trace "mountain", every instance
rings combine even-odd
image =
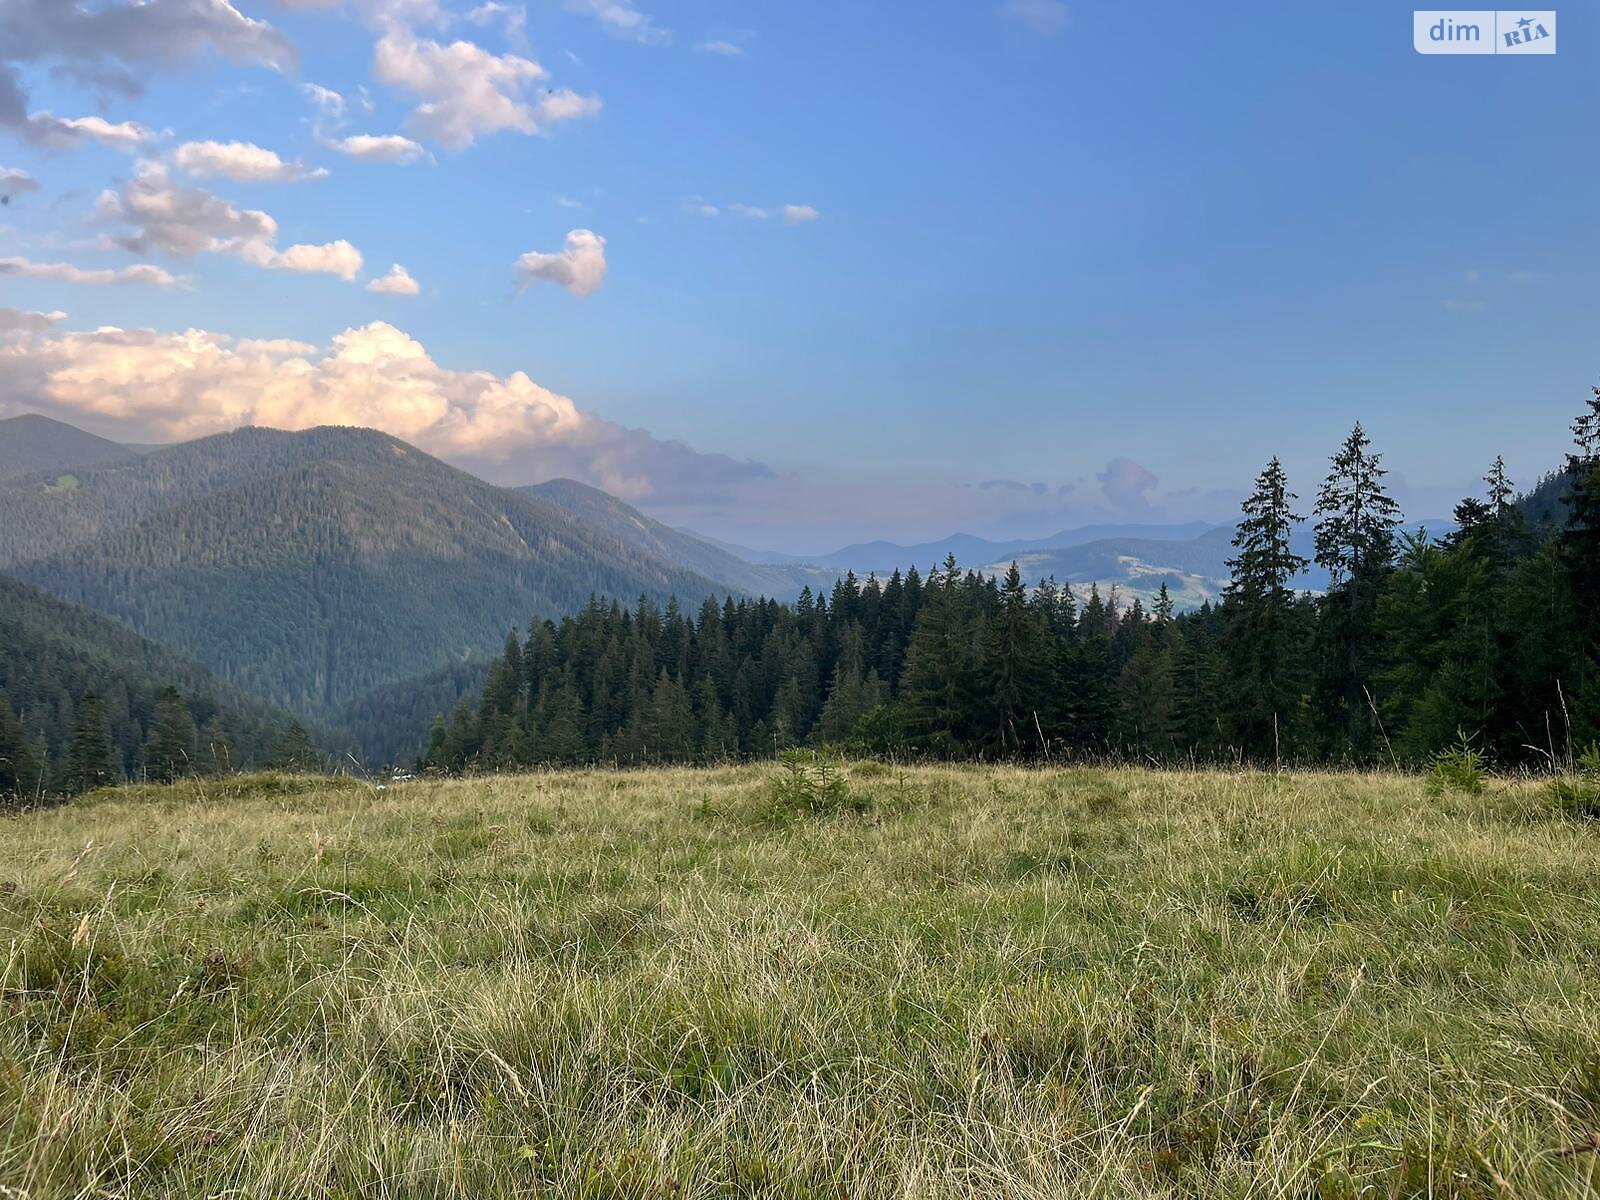
[[[677,531],[687,536],[721,549],[746,562],[759,565],[800,566],[815,565],[826,560],[800,555],[785,554],[781,552],[755,549],[727,541],[680,526]]]
[[[698,573],[730,592],[787,600],[798,596],[803,587],[810,586],[815,590],[829,590],[842,572],[798,563],[784,565],[753,563],[708,540],[661,523],[603,491],[570,479],[560,479],[514,489],[523,494],[543,498],[646,554]]]
[[[113,463],[129,461],[137,456],[130,449],[67,424],[37,414],[26,414],[0,421],[0,481],[36,474],[60,474]]]
[[[198,730],[224,733],[233,750],[228,760],[236,765],[264,762],[290,717],[218,681],[210,672],[103,615],[60,600],[22,582],[0,575],[0,693],[20,719],[30,741],[43,744],[47,761],[59,763],[73,727],[76,709],[87,691],[95,691],[109,717],[113,743],[127,770],[134,770],[151,721],[157,695],[167,686],[179,688]]]
[[[377,687],[499,651],[508,630],[539,617],[573,611],[595,594],[663,600],[674,593],[689,605],[722,589],[706,577],[646,552],[544,498],[492,486],[379,431],[327,427],[293,433],[252,427],[151,452],[142,458],[75,472],[72,487],[37,477],[0,483],[0,568],[76,603],[116,616],[204,665],[237,687],[297,711],[324,717]]]
[[[903,570],[913,565],[923,570],[941,562],[952,552],[960,565],[990,564],[1034,551],[1057,550],[1114,538],[1153,539],[1177,541],[1192,539],[1215,528],[1205,521],[1177,525],[1125,524],[1094,525],[1064,530],[1046,537],[997,541],[968,534],[956,534],[940,540],[910,545],[879,541],[850,545],[819,557],[819,561],[863,575],[871,571],[882,575],[896,568]]]

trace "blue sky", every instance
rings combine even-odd
[[[0,370],[10,401],[115,435],[157,441],[239,423],[374,422],[498,480],[524,482],[555,472],[589,478],[667,518],[746,542],[807,551],[874,535],[908,540],[964,530],[1024,536],[1103,519],[1227,519],[1267,456],[1281,454],[1306,507],[1333,446],[1358,416],[1369,426],[1412,516],[1440,516],[1498,452],[1522,482],[1557,463],[1568,422],[1600,370],[1596,13],[1593,4],[1560,9],[1556,56],[1417,56],[1409,10],[1391,4],[1194,6],[975,2],[878,5],[535,0],[484,13],[479,0],[151,1],[134,18],[165,27],[106,34],[104,2],[0,0],[0,55],[26,102],[0,130],[0,165],[34,181],[1,212],[0,258],[35,265],[0,274],[0,306],[53,316],[11,336]],[[197,194],[276,224],[206,232],[149,223],[150,206]],[[188,143],[247,143],[321,178],[267,182],[220,172]],[[40,262],[111,271],[148,262],[187,286],[67,282],[36,269]],[[415,162],[365,162],[336,148],[352,134],[410,137]],[[32,119],[44,113],[147,127],[137,146]],[[486,71],[426,67],[452,53],[518,77],[474,92]],[[404,265],[419,295],[367,292],[394,262]],[[604,278],[590,249],[560,257],[575,229],[603,238]],[[340,93],[342,116],[313,102],[308,83]],[[102,325],[151,333],[130,340],[89,334]]]

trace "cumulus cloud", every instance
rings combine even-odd
[[[1096,477],[1100,483],[1102,493],[1114,509],[1126,513],[1142,513],[1150,508],[1150,494],[1159,483],[1159,478],[1145,467],[1126,458],[1119,457],[1110,461],[1102,472],[1097,473]]]
[[[473,144],[478,137],[505,130],[529,134],[541,132],[552,124],[597,113],[602,105],[597,97],[582,97],[568,89],[544,92],[530,105],[523,92],[527,86],[549,75],[538,62],[515,54],[496,55],[471,42],[459,40],[446,45],[417,37],[406,28],[390,28],[377,42],[374,69],[379,80],[411,92],[422,100],[406,124],[411,133],[457,151]]]
[[[1060,32],[1067,24],[1068,14],[1066,6],[1059,0],[1006,0],[1001,11],[1005,16],[1022,24],[1043,36],[1052,36]]]
[[[401,264],[394,263],[386,275],[372,280],[366,286],[366,291],[378,294],[401,296],[417,296],[420,292],[420,286]]]
[[[57,118],[46,111],[28,115],[24,137],[36,144],[53,149],[68,148],[86,140],[92,140],[125,153],[135,153],[155,139],[154,131],[139,123],[130,121],[113,123],[101,117]]]
[[[139,264],[115,270],[107,269],[85,269],[69,263],[49,262],[36,262],[20,257],[0,258],[0,276],[40,279],[95,286],[135,284],[172,288],[185,286],[185,281],[156,266],[149,264]]]
[[[562,251],[553,253],[527,252],[514,264],[520,291],[535,282],[542,281],[558,284],[576,296],[586,296],[597,290],[603,282],[607,267],[604,249],[606,239],[587,229],[576,229],[568,232]]]
[[[265,211],[242,209],[204,190],[174,184],[164,165],[146,162],[120,190],[103,192],[97,208],[100,219],[130,224],[136,232],[112,238],[115,244],[140,255],[155,249],[182,259],[201,253],[229,254],[263,268],[329,273],[350,282],[361,271],[362,255],[346,240],[317,245],[294,245],[280,251],[276,246],[277,222]]]
[[[357,134],[339,138],[324,139],[324,145],[361,161],[405,165],[409,165],[422,159],[425,155],[424,148],[418,143],[402,135],[373,135]]]
[[[178,65],[213,51],[237,62],[252,62],[280,69],[294,65],[297,57],[292,43],[268,23],[243,16],[228,0],[144,0],[140,3],[87,4],[80,0],[9,0],[0,7],[0,127],[7,127],[29,141],[51,143],[72,135],[71,123],[43,114],[30,115],[18,66],[49,62],[54,73],[105,93],[132,97],[142,90],[141,71]]]
[[[772,477],[769,467],[704,453],[599,419],[519,372],[503,377],[480,371],[453,371],[438,366],[419,342],[391,324],[377,322],[340,333],[325,350],[290,341],[239,340],[199,329],[176,334],[103,328],[90,332],[44,332],[17,343],[0,343],[0,392],[16,403],[117,423],[143,440],[181,440],[251,424],[290,429],[332,424],[374,426],[506,482],[531,482],[562,475],[576,477],[635,501],[703,495],[745,480]]]
[[[785,204],[781,210],[784,221],[789,224],[795,224],[819,220],[821,215],[817,209],[809,205]]]
[[[213,179],[219,176],[242,183],[296,183],[306,179],[324,179],[328,173],[320,167],[308,167],[301,163],[283,161],[275,152],[249,142],[186,142],[172,152],[172,161],[179,169],[202,179]]]
[[[350,242],[340,239],[325,244],[295,244],[281,251],[273,250],[261,253],[252,248],[246,260],[270,269],[285,270],[298,273],[323,273],[332,274],[347,282],[353,281],[363,268],[363,256]]]
[[[651,17],[638,10],[630,0],[568,0],[568,10],[595,18],[606,32],[616,37],[645,44],[663,44],[671,40],[670,31],[655,25]]]
[[[20,195],[41,190],[41,186],[36,179],[27,172],[17,168],[0,168],[0,203],[7,204]]]
[[[59,311],[44,313],[0,307],[0,340],[8,337],[30,335],[45,332],[66,317],[66,313]]]

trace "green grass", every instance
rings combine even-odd
[[[850,804],[786,804],[777,766],[628,773],[584,772],[393,786],[266,777],[99,793],[71,806],[5,820],[0,869],[0,1197],[521,1197],[1596,1196],[1600,1189],[1600,1083],[1600,823],[1562,814],[1538,784],[1491,781],[1483,793],[1430,793],[1420,778],[888,767],[849,767]]]

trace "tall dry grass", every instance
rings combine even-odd
[[[776,767],[550,774],[392,787],[267,777],[112,792],[5,821],[0,869],[0,1197],[608,1197],[1595,1196],[1600,1186],[1600,823],[1560,815],[1534,783],[1492,785],[1483,795],[1429,795],[1421,781],[1380,776],[876,767],[850,768],[851,802],[820,814],[774,790]]]

